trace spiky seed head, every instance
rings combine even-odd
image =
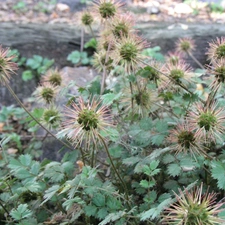
[[[53,106],[50,107],[44,110],[44,112],[42,118],[43,124],[45,124],[49,129],[53,129],[58,127],[60,125],[61,119],[61,114],[57,108]]]
[[[145,41],[141,38],[135,35],[129,35],[131,36],[121,38],[120,41],[119,41],[115,43],[115,50],[111,53],[113,61],[114,59],[114,64],[115,66],[119,64],[120,65],[124,68],[126,73],[128,73],[135,72],[138,68],[143,67],[142,62],[142,60],[146,58],[147,57],[142,54],[142,51],[147,45]]]
[[[82,14],[81,21],[84,26],[91,26],[94,21],[94,19],[92,15],[88,12],[85,12]]]
[[[15,74],[18,67],[16,63],[12,61],[18,56],[11,54],[10,55],[10,50],[7,48],[3,48],[0,44],[0,84],[1,82],[4,86],[5,83],[8,83],[11,76],[11,74]]]
[[[117,2],[113,0],[99,0],[94,2],[94,11],[99,15],[102,20],[106,20],[114,18],[118,13],[118,9],[123,5],[119,2]]]
[[[43,102],[49,104],[50,104],[54,101],[56,97],[58,92],[58,88],[49,83],[43,83],[42,85],[38,86],[34,93],[32,94],[36,97],[39,102]]]
[[[42,83],[48,82],[54,86],[60,86],[62,83],[62,76],[58,69],[49,69],[46,73],[42,78]]]
[[[83,98],[79,97],[78,103],[73,102],[70,107],[72,108],[66,107],[65,114],[65,119],[63,123],[63,128],[58,134],[61,138],[62,136],[68,138],[76,147],[85,144],[84,149],[88,150],[91,144],[95,144],[99,141],[99,137],[100,131],[107,131],[108,127],[112,125],[111,120],[111,116],[107,107],[100,104],[102,103],[94,98],[90,101],[86,103],[84,102]]]
[[[90,131],[92,129],[96,129],[98,126],[99,121],[98,118],[98,114],[96,114],[93,110],[89,109],[85,109],[79,113],[77,121],[82,127],[85,131]]]
[[[225,126],[224,128],[225,120],[225,109],[221,107],[219,107],[217,103],[213,102],[212,104],[206,106],[200,103],[195,104],[194,108],[188,113],[188,120],[191,130],[196,133],[195,134],[196,139],[200,140],[204,140],[206,142],[216,141],[217,139],[221,139],[221,135],[225,132]]]
[[[217,61],[215,60],[225,59],[225,37],[220,37],[222,38],[217,38],[211,42],[209,44],[209,48],[206,54],[208,55],[208,59],[212,62]]]
[[[200,187],[194,188],[191,190],[186,189],[183,191],[179,190],[178,194],[175,193],[176,198],[176,202],[172,204],[164,210],[162,222],[166,225],[171,224],[201,225],[216,225],[221,224],[225,222],[225,220],[218,217],[218,213],[225,209],[222,209],[223,203],[216,203],[216,193],[209,193],[208,189],[204,194],[203,191],[203,183],[201,183]]]
[[[195,50],[195,45],[194,41],[190,38],[180,38],[176,43],[176,51],[180,53],[190,53]]]
[[[193,132],[189,126],[189,125],[186,121],[177,125],[174,129],[170,130],[169,137],[168,135],[167,140],[171,145],[172,149],[177,153],[175,154],[181,153],[185,153],[185,154],[189,153],[193,156],[197,155],[202,154],[201,148],[202,149],[203,149],[202,144],[200,141],[196,140],[194,132]]]

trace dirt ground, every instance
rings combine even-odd
[[[174,21],[178,22],[183,21],[189,22],[214,23],[225,23],[225,11],[220,4],[212,4],[208,2],[219,2],[214,0],[209,1],[185,0],[187,1],[171,0],[122,0],[125,4],[125,9],[130,11],[137,15],[136,18],[137,22],[160,21]],[[81,3],[81,1],[89,1],[87,0],[44,0],[40,1],[36,0],[0,0],[0,22],[14,21],[16,23],[59,23],[74,24],[77,19],[77,13],[87,6],[89,4]]]

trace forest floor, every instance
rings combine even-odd
[[[123,0],[126,9],[136,15],[136,22],[162,21],[173,22],[193,22],[208,23],[225,23],[225,13],[224,6],[218,4],[216,0],[206,1],[188,0],[184,1],[176,0],[127,0]],[[0,22],[6,22],[13,21],[16,23],[59,23],[74,24],[77,20],[77,13],[90,4],[87,3],[80,3],[88,0],[44,0],[40,1],[36,0],[0,0]],[[216,2],[214,3],[208,3],[210,2]]]

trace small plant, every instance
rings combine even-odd
[[[27,11],[28,10],[27,7],[26,3],[24,1],[20,1],[13,6],[13,10],[14,10],[18,13],[23,13]]]
[[[0,220],[2,224],[87,224],[100,225],[113,224],[117,225],[140,224],[147,225],[158,224],[218,225],[225,223],[223,193],[225,189],[224,167],[225,153],[224,149],[225,113],[224,87],[225,77],[225,37],[220,37],[210,42],[207,53],[209,65],[203,66],[195,57],[196,46],[193,39],[186,37],[175,40],[175,49],[164,57],[159,46],[149,46],[137,32],[131,15],[122,11],[122,4],[118,2],[101,0],[93,3],[93,8],[86,9],[77,23],[91,30],[96,19],[100,19],[100,31],[85,45],[94,49],[93,61],[83,49],[83,38],[81,34],[81,51],[74,51],[66,58],[76,66],[85,65],[96,68],[99,76],[82,87],[76,87],[76,81],[65,82],[63,75],[57,68],[49,68],[54,62],[37,55],[26,60],[25,66],[29,67],[26,80],[31,78],[34,72],[40,78],[40,82],[33,94],[35,100],[38,104],[38,108],[30,110],[23,104],[11,88],[9,81],[16,72],[20,58],[7,49],[0,48],[0,81],[9,91],[23,109],[11,107],[2,107],[0,114],[1,145],[0,156]],[[70,149],[59,161],[53,161],[48,159],[38,160],[40,150],[45,151],[42,142],[50,135],[65,148]],[[200,68],[194,71],[186,62],[187,57],[191,57]],[[37,134],[38,129],[45,130],[45,136],[40,138]],[[32,139],[27,141],[23,140],[28,132]],[[203,74],[208,74],[207,78],[202,79]],[[23,129],[16,129],[19,123]]]
[[[88,56],[87,52],[80,52],[76,50],[72,52],[68,55],[67,60],[72,62],[72,63],[77,65],[81,64],[82,65],[86,65],[90,63],[90,58]]]

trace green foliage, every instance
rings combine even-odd
[[[160,46],[156,46],[152,48],[147,48],[144,50],[143,50],[142,54],[143,54],[152,58],[158,61],[162,61],[163,62],[165,61],[164,56],[160,53],[161,49]]]
[[[87,52],[80,52],[76,50],[72,52],[68,55],[67,60],[72,62],[73,64],[77,64],[77,65],[79,64],[86,65],[90,63],[90,58],[88,56]]]
[[[218,79],[219,74],[208,71],[209,75],[207,80],[202,76],[207,72],[203,69],[196,70],[190,74],[183,71],[183,64],[168,64],[169,60],[160,53],[161,48],[157,46],[142,50],[142,41],[133,38],[134,32],[121,40],[117,38],[101,39],[111,26],[104,26],[98,43],[94,37],[83,46],[99,53],[94,55],[99,75],[85,85],[78,86],[77,81],[71,80],[57,88],[57,99],[52,105],[41,104],[29,111],[33,117],[26,115],[24,110],[15,106],[1,107],[0,113],[0,224],[30,224],[85,224],[100,225],[113,224],[117,225],[136,224],[161,224],[166,208],[179,199],[175,194],[181,195],[179,190],[185,187],[187,191],[203,182],[202,195],[210,184],[210,191],[221,193],[217,197],[220,202],[223,197],[221,191],[225,190],[225,166],[224,133],[225,129],[224,108],[224,74]],[[22,57],[17,50],[11,50],[8,56],[16,54],[14,61],[23,69],[22,80],[28,81],[34,78],[38,80],[55,62],[38,55],[28,59]],[[62,142],[53,151],[68,151],[57,161],[41,157],[41,153],[47,149],[42,144],[50,135]],[[51,131],[46,128],[44,135],[42,128],[44,110],[49,107],[57,107],[62,123]],[[91,58],[87,52],[72,51],[67,58],[74,66],[87,65],[92,69]],[[211,112],[214,119],[209,130],[200,125],[198,115],[203,111]],[[47,5],[42,1],[36,4],[36,11],[47,12]],[[109,10],[112,14],[114,10],[110,2],[104,3],[102,9],[104,14]],[[180,77],[174,77],[168,71],[177,66]],[[15,10],[23,10],[24,5],[18,3]],[[124,48],[129,53],[124,57],[122,45],[127,41]],[[148,60],[160,61],[153,66]],[[107,57],[111,66],[105,65]],[[215,100],[218,104],[213,109]],[[211,63],[211,71],[215,65]],[[111,23],[114,27],[113,17]],[[219,216],[224,216],[221,211]],[[170,215],[175,217],[176,213]]]

